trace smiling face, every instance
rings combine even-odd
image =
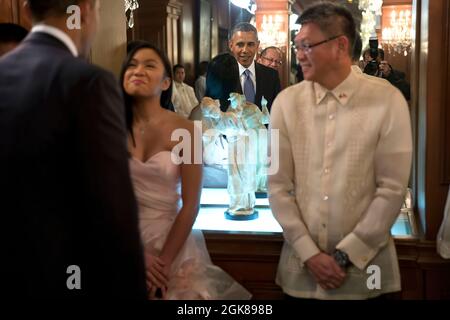
[[[278,49],[270,48],[265,51],[264,55],[262,55],[258,61],[260,63],[264,65],[273,69],[278,70],[280,67],[282,63],[282,56]]]
[[[161,92],[168,89],[170,85],[170,80],[165,71],[164,65],[160,57],[153,49],[144,48],[137,51],[128,65],[124,76],[123,85],[126,93],[134,97],[161,97]]]
[[[251,31],[250,32],[236,31],[229,42],[229,47],[233,55],[236,59],[243,67],[247,68],[251,65],[254,60],[257,51],[259,47],[259,42],[255,33]]]
[[[333,70],[333,65],[336,61],[337,57],[336,53],[337,39],[332,40],[313,47],[304,49],[306,47],[323,41],[329,38],[328,36],[324,34],[316,24],[312,23],[304,24],[295,38],[295,45],[297,49],[296,56],[302,68],[304,79],[317,82],[322,84]]]
[[[185,79],[186,75],[185,73],[185,69],[182,67],[178,67],[174,73],[174,80],[179,83],[183,83]]]

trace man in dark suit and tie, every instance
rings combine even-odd
[[[1,214],[2,291],[11,297],[55,297],[60,298],[83,297],[109,297],[146,298],[145,268],[138,227],[136,203],[129,174],[123,103],[119,89],[113,75],[77,57],[87,55],[99,22],[99,0],[28,0],[26,9],[31,13],[34,25],[30,34],[15,51],[0,59],[0,196]],[[71,5],[78,5],[81,24],[73,29],[69,29],[67,9]]]
[[[242,22],[234,26],[230,33],[229,42],[230,51],[237,63],[232,62],[223,54],[217,57],[222,61],[226,61],[230,66],[225,69],[219,67],[217,61],[212,61],[207,73],[207,89],[206,96],[221,100],[221,108],[224,112],[229,104],[228,97],[231,92],[237,92],[245,95],[248,101],[254,103],[261,109],[261,101],[263,96],[267,99],[269,111],[275,97],[280,91],[280,81],[278,72],[254,61],[259,47],[259,42],[256,28],[249,23]],[[222,82],[221,86],[215,83]]]

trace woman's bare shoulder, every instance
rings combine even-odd
[[[167,115],[166,116],[167,121],[165,125],[168,130],[173,131],[177,129],[185,129],[192,133],[194,130],[194,122],[183,117],[179,115],[174,112],[169,111]]]

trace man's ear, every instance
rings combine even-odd
[[[230,41],[229,39],[228,44],[230,51],[232,51],[232,47],[233,43],[231,39]]]
[[[168,89],[169,88],[172,81],[171,78],[167,77],[166,76],[162,83],[162,91],[164,91]]]
[[[349,46],[349,42],[348,38],[344,36],[345,37],[340,37],[338,40],[338,46],[340,50],[348,51]]]

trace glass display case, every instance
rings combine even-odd
[[[256,220],[240,221],[230,220],[226,219],[224,213],[228,209],[229,198],[226,188],[204,188],[202,192],[201,201],[201,208],[193,228],[208,231],[215,231],[223,233],[252,233],[271,234],[282,235],[282,230],[280,226],[273,216],[267,198],[257,198],[255,208],[258,212],[259,216]],[[414,238],[418,235],[415,226],[413,211],[408,200],[409,194],[408,194],[400,214],[393,226],[391,232],[394,238]]]

